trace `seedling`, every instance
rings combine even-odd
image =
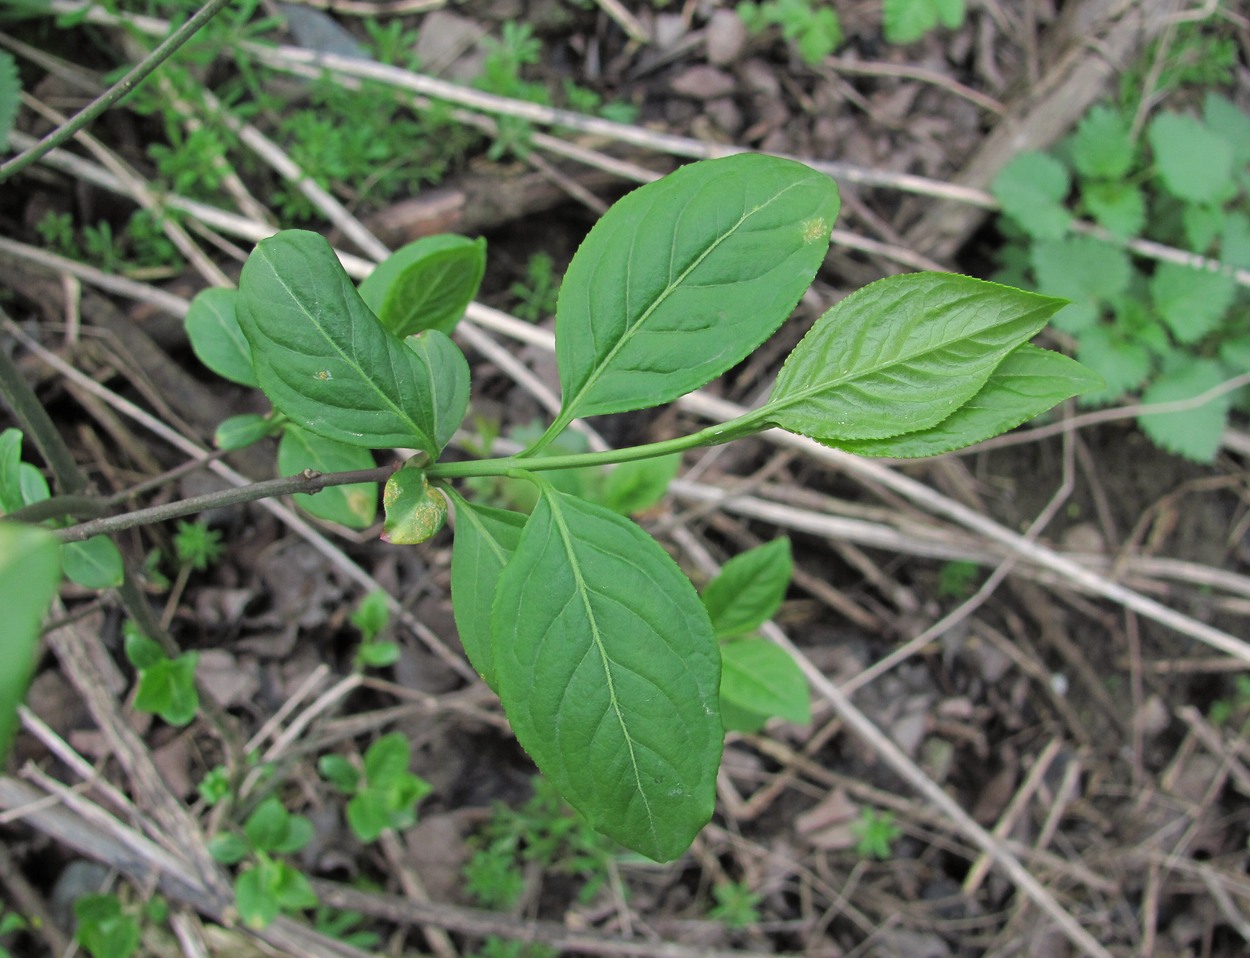
[[[760,921],[759,908],[762,898],[746,884],[732,881],[718,884],[712,889],[716,904],[709,912],[708,917],[722,922],[731,929],[743,929]]]
[[[130,958],[138,951],[141,931],[139,918],[125,907],[116,894],[93,894],[83,896],[75,900],[73,907],[76,922],[75,939],[92,958]]]
[[[379,640],[389,624],[390,614],[385,594],[377,591],[365,595],[351,615],[350,622],[361,631],[362,641],[356,655],[356,664],[360,667],[382,668],[394,664],[398,659],[401,651],[395,642]]]
[[[179,521],[173,542],[175,554],[179,563],[198,571],[203,571],[220,559],[224,549],[222,542],[222,533],[218,530],[211,529],[203,522],[187,522]]]
[[[387,829],[403,830],[416,822],[416,805],[430,790],[429,784],[409,771],[411,754],[408,741],[399,733],[392,733],[378,739],[366,750],[362,771],[341,755],[323,755],[318,764],[319,772],[341,792],[351,796],[346,809],[347,822],[361,842],[372,843]]]
[[[810,0],[763,0],[763,2],[745,2],[737,4],[737,13],[750,32],[759,33],[771,26],[779,27],[784,39],[793,46],[801,59],[810,66],[816,66],[842,43],[842,31],[838,16],[831,7],[814,3]]]
[[[855,849],[861,856],[887,860],[893,856],[893,842],[902,835],[902,831],[894,821],[893,812],[864,808],[860,817],[851,827],[853,833],[859,839]]]
[[[223,864],[232,865],[248,859],[249,863],[235,878],[234,887],[238,912],[248,926],[265,928],[282,912],[292,913],[317,906],[317,898],[304,874],[279,856],[293,854],[303,849],[313,837],[313,826],[305,816],[291,814],[276,797],[270,796],[259,804],[244,824],[242,834],[222,831],[209,842],[209,850],[214,859]]]
[[[125,654],[140,676],[133,703],[136,710],[157,714],[170,725],[181,726],[191,723],[198,711],[199,705],[198,692],[195,685],[195,672],[198,661],[198,652],[188,652],[171,659],[158,643],[140,633],[132,623],[125,623]]]
[[[886,278],[847,297],[822,316],[785,361],[767,401],[739,418],[670,440],[605,452],[544,456],[574,420],[659,406],[700,387],[746,358],[787,318],[824,260],[839,201],[831,179],[791,160],[746,154],[692,164],[623,198],[593,228],[571,261],[557,302],[556,349],[563,403],[552,421],[521,453],[485,460],[442,461],[443,451],[467,414],[470,388],[468,362],[446,333],[481,275],[482,246],[467,240],[430,252],[399,251],[357,290],[324,237],[288,230],[261,242],[244,265],[237,295],[215,289],[197,351],[239,382],[259,384],[282,420],[340,448],[416,450],[385,482],[385,537],[398,544],[417,543],[437,533],[454,506],[451,597],[462,644],[475,668],[499,696],[519,741],[566,800],[597,829],[650,858],[667,861],[683,853],[712,813],[723,741],[720,643],[705,603],[668,553],[638,525],[604,506],[557,488],[548,472],[671,456],[780,428],[865,456],[919,457],[956,449],[1013,427],[1066,398],[1098,385],[1098,379],[1073,360],[1028,344],[1064,301],[959,276],[925,273]],[[531,483],[537,499],[530,515],[473,503],[456,490],[456,481],[500,475]],[[439,272],[459,282],[451,309],[436,309],[443,281],[430,266],[446,253],[460,264]]]

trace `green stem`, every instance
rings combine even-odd
[[[203,27],[232,0],[210,0],[202,8],[108,90],[67,122],[55,130],[37,144],[0,166],[0,183],[70,139],[80,130],[128,94]]]
[[[767,427],[766,417],[757,410],[725,423],[712,426],[687,436],[632,447],[589,453],[536,457],[533,453],[545,445],[552,428],[536,443],[518,455],[500,458],[435,464],[427,469],[430,480],[500,475],[512,470],[541,471],[616,464],[684,452],[690,449],[720,444],[756,433]]]

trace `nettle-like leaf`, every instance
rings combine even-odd
[[[632,522],[604,508],[545,487],[499,580],[492,615],[493,656],[500,697],[519,742],[561,793],[595,828],[659,862],[682,855],[712,813],[723,738],[718,707],[720,656],[706,612],[688,579],[658,543]]]
[[[1101,377],[1067,356],[1025,343],[1012,350],[993,371],[983,387],[969,400],[943,421],[932,427],[892,438],[842,442],[838,446],[859,455],[916,458],[943,454],[1001,434],[1041,414],[1063,400],[1104,386]]]
[[[313,232],[293,230],[279,233],[259,243],[245,265],[239,282],[238,319],[250,344],[258,382],[274,406],[294,422],[328,438],[367,448],[412,446],[435,459],[467,410],[469,371],[463,355],[445,335],[433,330],[422,333],[410,346],[386,329],[366,306],[326,240]]]
[[[625,196],[600,219],[582,243],[566,272],[558,299],[556,337],[563,406],[561,420],[640,409],[670,401],[702,385],[742,360],[788,317],[824,259],[839,204],[836,186],[828,177],[798,163],[760,155],[744,154],[690,165]]]
[[[1227,142],[1233,150],[1232,156],[1234,168],[1243,167],[1250,163],[1250,117],[1232,102],[1214,91],[1209,91],[1204,98],[1204,120],[1207,127]]]
[[[1135,151],[1128,119],[1116,109],[1106,106],[1095,106],[1085,114],[1071,140],[1072,161],[1077,171],[1084,177],[1110,180],[1124,177],[1132,167]]]
[[[1150,281],[1150,294],[1152,303],[1178,342],[1189,345],[1196,342],[1218,327],[1224,315],[1232,304],[1237,285],[1231,276],[1172,263],[1160,263]]]
[[[399,249],[375,268],[359,287],[360,296],[384,325],[397,336],[405,337],[431,328],[450,334],[477,292],[485,271],[485,239],[472,240],[453,234],[440,234],[422,238]]]
[[[1077,360],[1104,380],[1102,389],[1083,395],[1082,402],[1092,405],[1101,405],[1117,401],[1128,391],[1136,389],[1147,379],[1153,367],[1152,353],[1146,345],[1139,340],[1123,336],[1117,328],[1107,324],[1099,324],[1082,333],[1078,341]]]
[[[704,589],[701,597],[716,636],[720,638],[740,635],[751,632],[773,617],[782,603],[794,571],[789,539],[782,537],[766,544],[749,550],[730,559]]]
[[[293,476],[308,470],[324,473],[370,469],[376,465],[372,454],[367,449],[333,440],[288,423],[284,428],[277,455],[277,469],[281,476]],[[376,517],[378,490],[376,483],[366,482],[325,488],[314,495],[296,494],[293,498],[298,506],[315,517],[356,529],[364,529],[371,525]]]
[[[198,293],[192,300],[184,320],[184,327],[194,353],[205,366],[225,379],[253,388],[259,388],[252,360],[251,348],[238,320],[237,312],[238,292],[232,289],[212,288]]]
[[[1233,177],[1233,147],[1229,142],[1195,118],[1185,114],[1161,113],[1150,122],[1148,134],[1160,180],[1168,191],[1179,199],[1195,203],[1220,204],[1237,190]]]
[[[1058,239],[1066,233],[1073,217],[1064,203],[1070,188],[1069,174],[1062,163],[1047,154],[1035,151],[1027,151],[1019,154],[998,173],[991,186],[991,192],[1001,205],[1003,212],[1017,222],[1030,236],[1040,240]]]
[[[1146,210],[1144,193],[1139,186],[1125,181],[1083,182],[1081,189],[1082,201],[1098,223],[1117,236],[1127,238],[1139,235],[1145,224]]]
[[[858,290],[827,311],[786,359],[767,403],[755,415],[777,426],[835,446],[847,440],[885,439],[937,426],[973,397],[1008,353],[1040,331],[1050,317],[1065,304],[1060,300],[957,275],[919,273],[889,277]]]
[[[498,694],[491,638],[491,610],[501,575],[517,548],[528,517],[519,513],[476,504],[449,490],[455,509],[455,525],[451,569],[451,590],[454,616],[462,645],[470,662],[490,688]]]
[[[1064,298],[1072,302],[1055,314],[1053,321],[1056,327],[1077,335],[1094,324],[1105,305],[1127,289],[1133,274],[1133,268],[1126,252],[1120,247],[1091,236],[1077,236],[1062,240],[1033,244],[1031,258],[1039,290],[1045,294]]]
[[[1145,414],[1138,417],[1138,423],[1155,444],[1161,448],[1197,462],[1211,462],[1219,449],[1232,398],[1228,392],[1193,408],[1174,412]],[[1142,402],[1147,404],[1172,402],[1191,399],[1221,384],[1226,379],[1226,372],[1220,363],[1212,360],[1187,358],[1167,368],[1142,395]]]
[[[61,546],[52,534],[43,529],[11,522],[0,523],[0,595],[5,597],[5,667],[0,670],[0,760],[6,754],[16,727],[16,709],[24,697],[37,657],[41,623],[56,593],[61,574],[60,561]]]

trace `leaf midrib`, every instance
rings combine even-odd
[[[590,599],[590,591],[582,574],[581,565],[574,549],[571,534],[553,490],[545,487],[542,492],[546,499],[574,577],[576,593],[581,602],[591,629],[591,639],[599,655],[604,672],[610,707],[619,724],[626,746],[637,792],[643,803],[652,837],[658,847],[661,843],[656,827],[656,819],[646,792],[634,747],[634,740],[628,728],[617,697],[610,659],[607,652]]]
[[[572,400],[563,404],[565,414],[572,418],[578,418],[572,414],[597,383],[615,358],[630,342],[649,318],[699,265],[720,245],[739,230],[746,221],[767,208],[791,190],[807,183],[808,177],[791,183],[764,202],[743,213],[736,222],[712,243],[678,276],[659,293],[633,323],[627,324],[626,329],[602,360],[594,366]],[[631,279],[627,271],[626,284],[627,289]],[[629,265],[632,270],[632,258]]]
[[[307,318],[333,352],[354,371],[393,414],[411,427],[417,437],[433,443],[432,437],[427,436],[424,430],[409,414],[378,386],[374,379],[355,358],[344,351],[328,333],[314,313],[305,306],[301,298],[287,282],[281,271],[276,268],[273,261],[265,250],[266,262],[278,283],[298,309]],[[386,348],[388,363],[394,373],[394,350]],[[349,320],[354,322],[350,303],[344,302],[344,306],[348,312]],[[378,329],[382,334],[386,335],[384,330]],[[406,349],[401,342],[400,347]]]

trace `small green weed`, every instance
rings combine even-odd
[[[1148,122],[1144,143],[1132,138],[1132,116],[1121,106],[1105,104],[1093,107],[1066,141],[1051,153],[1023,153],[1004,169],[992,187],[1009,222],[1002,277],[1073,301],[1055,316],[1055,326],[1076,338],[1078,359],[1104,377],[1105,388],[1082,398],[1090,404],[1115,404],[1136,391],[1144,403],[1166,403],[1206,395],[1208,400],[1191,408],[1139,416],[1139,425],[1159,447],[1200,462],[1213,459],[1235,397],[1212,392],[1228,380],[1250,371],[1249,295],[1229,276],[1228,267],[1250,268],[1250,118],[1222,95],[1207,93],[1200,114],[1162,110]],[[1139,236],[1220,260],[1224,268],[1212,271],[1172,262],[1146,264],[1131,259],[1122,242]],[[1089,216],[1111,235],[1106,240],[1070,230],[1074,215]]]
[[[893,856],[893,844],[902,834],[901,828],[895,823],[893,813],[888,811],[880,811],[870,808],[863,808],[860,818],[850,826],[858,841],[855,851],[862,856],[886,861]]]
[[[317,906],[317,898],[304,874],[282,857],[301,851],[313,837],[313,826],[307,817],[290,813],[277,797],[271,796],[262,801],[246,820],[241,833],[223,831],[210,839],[209,850],[213,858],[222,864],[231,865],[249,860],[234,881],[237,908],[245,923],[254,928],[265,928],[281,913],[294,913]]]
[[[143,923],[161,924],[168,918],[168,906],[162,897],[154,897],[141,907],[125,905],[116,894],[89,894],[75,900],[73,909],[76,921],[75,940],[92,958],[130,958],[138,952]]]
[[[760,921],[759,907],[761,902],[761,896],[745,884],[731,881],[718,884],[712,889],[716,904],[708,913],[709,918],[723,922],[728,927],[734,929],[743,929]]]
[[[375,591],[364,595],[350,617],[350,621],[361,633],[361,644],[355,658],[357,667],[382,668],[393,664],[399,659],[400,647],[394,642],[380,639],[389,625],[390,613],[385,593]]]
[[[0,913],[0,939],[8,939],[31,927],[30,922],[20,914],[6,910]],[[13,958],[12,954],[5,945],[0,944],[0,958]]]
[[[952,560],[942,564],[939,570],[939,578],[937,590],[939,597],[958,599],[964,599],[971,595],[975,588],[981,569],[977,563],[965,560]]]
[[[159,715],[167,723],[177,726],[188,725],[195,717],[199,708],[199,699],[195,681],[198,653],[188,652],[171,659],[159,644],[141,633],[132,623],[127,622],[123,630],[125,634],[124,644],[126,656],[139,673],[139,680],[133,703],[137,710]]]
[[[554,262],[551,256],[544,252],[537,252],[531,256],[526,265],[525,278],[510,285],[509,291],[516,301],[511,310],[514,315],[534,324],[554,314],[559,287],[559,279],[554,270]]]
[[[403,830],[416,822],[416,805],[430,790],[429,784],[409,771],[411,749],[407,739],[401,733],[391,733],[378,739],[365,752],[362,770],[342,755],[326,755],[319,760],[318,767],[321,774],[342,793],[350,796],[346,809],[346,818],[352,830],[359,840],[366,843],[375,842],[386,829]]]
[[[749,31],[758,34],[773,26],[779,27],[783,38],[794,47],[800,58],[807,64],[816,66],[842,43],[841,22],[832,7],[809,0],[763,0],[763,2],[743,2],[737,6],[736,11]]]

